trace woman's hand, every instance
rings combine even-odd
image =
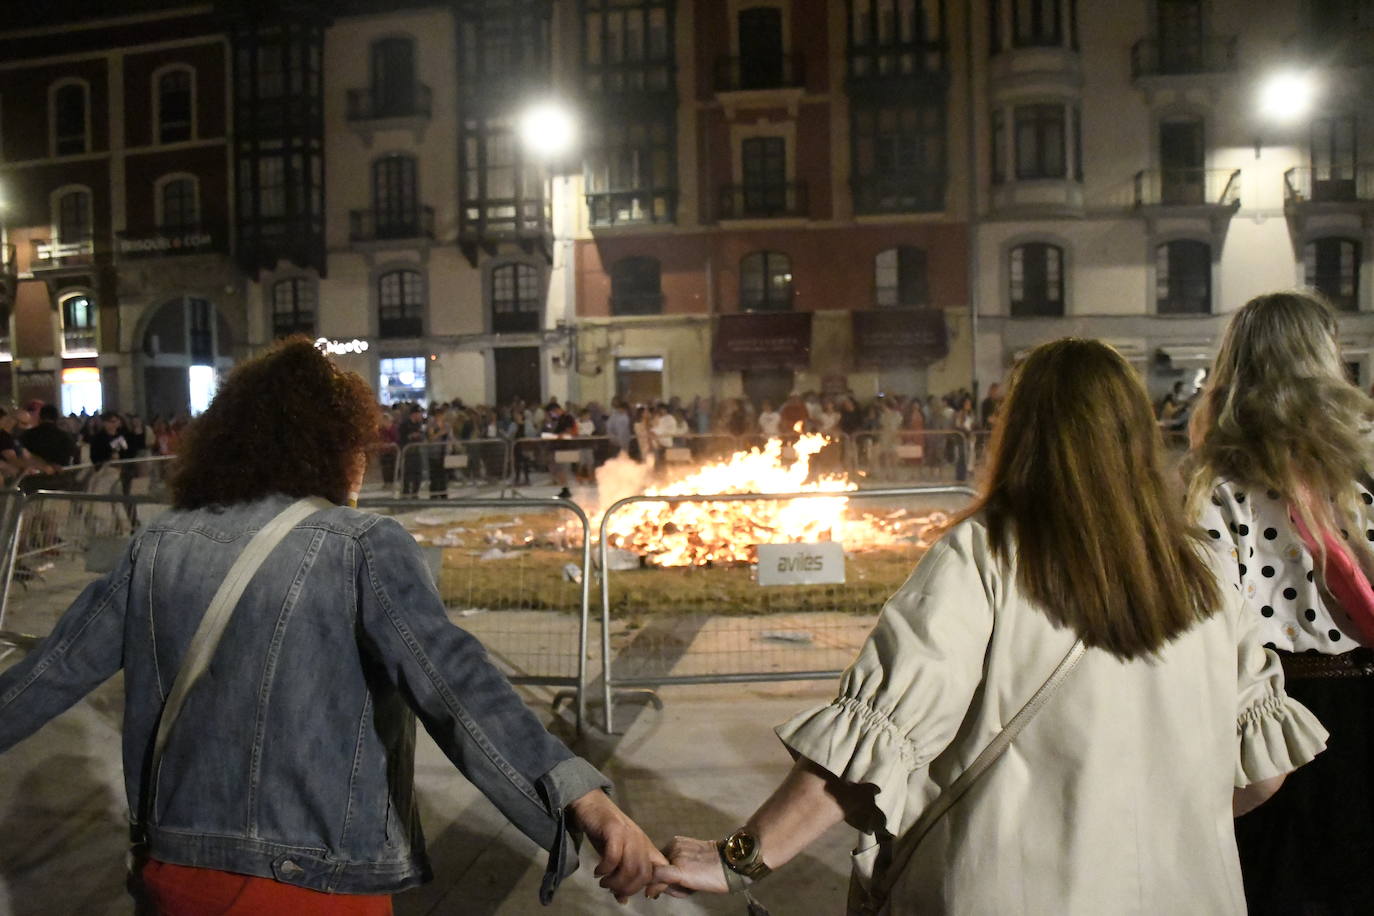
[[[672,896],[685,896],[697,891],[720,894],[729,893],[717,842],[677,836],[663,851],[672,864],[659,866],[654,873],[654,883],[668,885],[667,892]]]
[[[587,793],[569,805],[569,809],[601,857],[594,874],[601,878],[600,886],[608,889],[622,905],[632,896],[647,888],[648,896],[657,897],[664,889],[654,878],[655,867],[668,864],[666,860],[639,826],[631,819],[602,790],[598,789]]]

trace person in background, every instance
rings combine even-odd
[[[780,437],[782,419],[780,412],[774,409],[772,402],[764,399],[761,411],[758,417],[758,429],[765,439],[771,439]]]
[[[55,473],[56,469],[50,465],[35,458],[20,445],[14,435],[17,428],[17,420],[15,414],[0,408],[0,471],[6,482],[12,484],[20,477],[34,473]]]
[[[655,467],[662,471],[665,467],[665,455],[666,449],[673,446],[673,441],[678,429],[678,424],[672,413],[673,408],[661,402],[655,409],[651,429],[653,437],[653,449],[655,457]]]
[[[129,457],[129,446],[120,416],[114,412],[106,412],[99,417],[100,428],[89,439],[91,463],[98,468],[112,461],[123,460]]]
[[[780,412],[780,432],[783,438],[790,441],[794,440],[798,434],[807,432],[811,427],[811,420],[809,410],[801,397],[794,393],[784,402]]]
[[[611,414],[606,422],[606,434],[610,441],[614,454],[629,454],[634,437],[632,428],[633,424],[629,414],[629,408],[622,398],[613,398]]]
[[[1339,323],[1326,304],[1305,293],[1259,295],[1233,315],[1223,336],[1215,367],[1192,420],[1189,506],[1226,564],[1226,588],[1241,596],[1259,641],[1277,651],[1291,695],[1313,711],[1332,735],[1328,752],[1293,776],[1270,804],[1236,821],[1245,892],[1254,915],[1370,913],[1372,896],[1364,862],[1374,851],[1374,595],[1369,582],[1374,566],[1374,450],[1371,446],[1374,402],[1347,379],[1339,344]]]
[[[890,601],[829,704],[798,715],[776,731],[795,761],[789,776],[727,841],[674,840],[655,878],[677,894],[692,890],[722,893],[782,867],[842,819],[860,829],[851,898],[896,914],[1243,914],[1247,911],[1230,819],[1272,795],[1287,774],[1316,757],[1327,735],[1310,711],[1286,695],[1279,660],[1259,645],[1252,616],[1175,492],[1145,390],[1129,363],[1100,342],[1068,339],[1037,346],[1018,368],[992,450],[988,483],[977,503],[945,532]],[[908,836],[929,807],[956,782],[1054,673],[1066,672],[1027,726],[928,831]]]
[[[406,419],[401,422],[398,428],[398,441],[401,449],[402,497],[418,497],[423,476],[425,462],[424,449],[420,445],[426,439],[423,411],[418,403],[409,407]]]
[[[576,469],[576,478],[580,483],[590,484],[595,482],[595,471],[596,463],[593,448],[585,445],[579,449],[579,460]],[[596,436],[596,424],[589,409],[585,407],[579,411],[576,428],[576,437],[589,439]]]
[[[24,482],[27,489],[69,489],[76,484],[61,470],[75,463],[78,452],[78,445],[75,439],[58,426],[59,413],[55,405],[45,404],[40,408],[38,425],[22,433],[19,440],[26,450],[50,467],[49,473],[28,477]]]
[[[651,468],[656,466],[656,458],[652,428],[653,418],[648,408],[642,405],[636,408],[634,422],[632,428],[635,439],[635,445],[639,453],[637,460],[649,464]]]
[[[449,470],[445,464],[445,457],[450,453],[450,446],[454,437],[449,415],[445,405],[432,405],[430,416],[425,428],[425,440],[427,444],[424,450],[429,476],[430,499],[447,499]]]
[[[399,444],[399,431],[394,414],[390,410],[382,409],[379,413],[378,432],[379,446],[376,454],[380,465],[384,486],[389,490],[394,484],[397,464]]]

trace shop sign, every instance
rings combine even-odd
[[[769,368],[804,370],[810,368],[812,316],[809,312],[753,313],[724,315],[720,317],[713,347],[713,362],[716,370],[729,371]]]
[[[118,252],[121,257],[134,258],[199,253],[215,249],[216,245],[214,237],[211,233],[200,231],[190,231],[178,233],[156,233],[134,236],[125,235],[118,238]]]
[[[371,348],[366,340],[354,339],[345,341],[321,337],[316,340],[315,346],[327,355],[337,355],[360,354],[366,352]]]
[[[857,361],[862,365],[885,366],[922,365],[945,358],[949,350],[945,314],[941,308],[924,309],[888,309],[856,311],[852,312],[854,349]]]
[[[845,557],[842,545],[834,541],[808,544],[761,544],[757,546],[758,556],[757,581],[760,586],[812,585],[817,584],[843,584],[845,580]]]

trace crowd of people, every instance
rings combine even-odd
[[[0,478],[6,486],[20,485],[25,489],[70,489],[79,470],[100,468],[112,462],[131,462],[138,459],[174,456],[180,436],[190,420],[186,416],[169,421],[157,416],[148,424],[140,416],[108,411],[93,416],[83,412],[62,416],[56,406],[35,401],[12,410],[0,408]],[[135,476],[138,469],[127,466],[125,476]]]

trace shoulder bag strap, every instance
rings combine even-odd
[[[197,627],[165,702],[159,721],[149,772],[150,796],[156,786],[160,761],[172,728],[190,691],[206,670],[227,625],[249,582],[273,550],[295,526],[317,512],[333,506],[328,501],[313,497],[299,500],[286,508],[254,535],[230,569]]]
[[[1085,653],[1085,645],[1078,639],[1047,679],[1029,700],[948,789],[939,795],[898,842],[888,867],[869,893],[875,911],[885,904],[897,880],[906,869],[921,841],[942,817],[1007,749],[1016,737],[1058,690]]]

